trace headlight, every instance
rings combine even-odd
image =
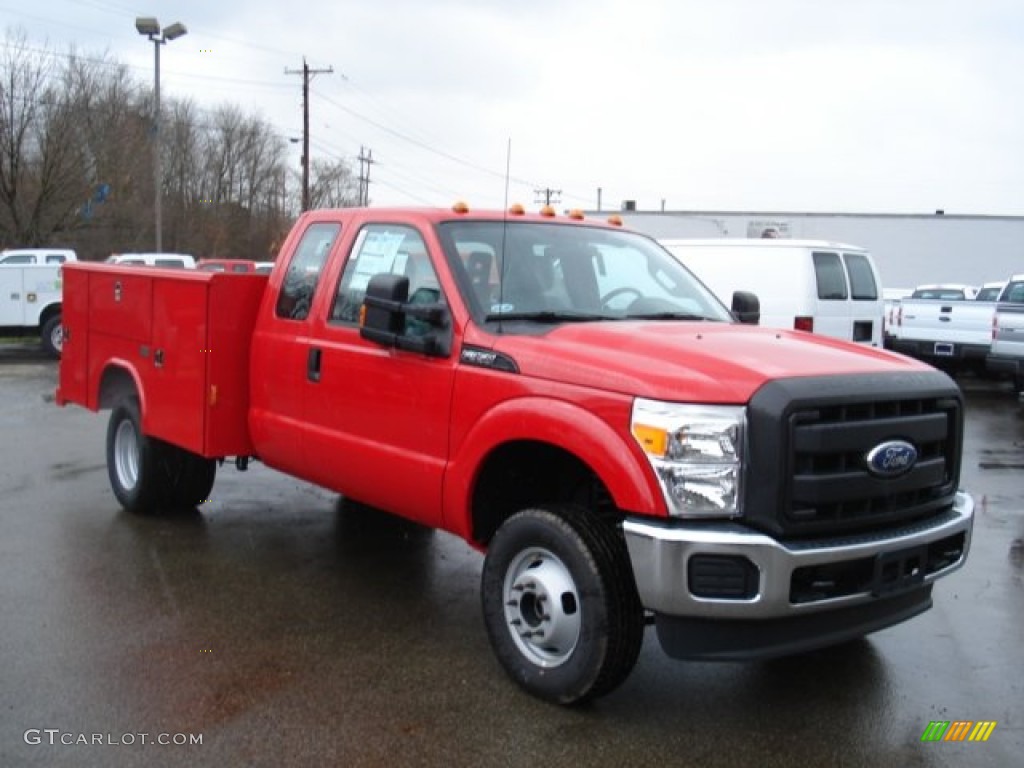
[[[647,456],[659,480],[671,515],[682,517],[696,516],[709,517],[737,516],[741,514],[741,493],[743,450],[745,435],[745,409],[740,406],[688,405],[638,399],[633,404],[631,432]]]

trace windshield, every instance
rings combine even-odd
[[[635,319],[732,321],[729,312],[698,280],[653,240],[634,233],[604,228],[516,221],[449,221],[438,226],[446,255],[476,321],[482,323],[521,320],[543,323]]]

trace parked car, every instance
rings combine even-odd
[[[153,266],[167,268],[180,268],[193,269],[197,266],[193,256],[187,254],[173,253],[160,253],[142,252],[140,253],[127,253],[113,254],[104,261],[108,263],[128,265]]]
[[[930,284],[917,286],[909,298],[918,299],[928,299],[948,301],[967,300],[974,300],[978,292],[977,286],[961,284]]]
[[[975,286],[955,284],[919,285],[909,297],[900,300],[895,321],[891,326],[886,346],[893,350],[921,360],[950,372],[967,369],[984,374],[987,366],[986,359],[992,343],[992,324],[996,306],[994,299],[986,302],[977,298],[979,292]]]
[[[913,289],[907,288],[885,288],[883,292],[883,336],[885,348],[890,348],[895,332],[901,301],[912,294]]]
[[[676,258],[693,272],[726,304],[736,290],[751,291],[760,299],[761,325],[807,331],[874,346],[882,346],[883,302],[879,276],[873,259],[865,249],[852,245],[816,240],[719,238],[715,239],[673,239],[660,241]]]
[[[0,252],[0,265],[30,265],[59,264],[77,260],[76,252],[70,249],[50,248],[20,248],[16,249],[6,249]]]
[[[228,259],[230,258],[218,259],[214,258],[212,259],[201,259],[196,263],[196,268],[203,271],[239,273],[250,273],[256,271],[257,262],[246,259]]]
[[[974,301],[996,301],[1001,293],[1006,284],[1005,280],[984,283],[975,296]]]
[[[51,357],[60,358],[63,341],[62,314],[62,275],[63,263],[54,261],[47,264],[45,254],[38,254],[39,261],[0,260],[0,334],[7,336],[38,336],[41,340],[43,348]],[[75,261],[72,253],[67,263]]]
[[[1011,277],[998,300],[992,326],[992,342],[990,352],[986,360],[986,366],[991,372],[1010,376],[1016,392],[1024,392],[1024,274],[1019,274]]]

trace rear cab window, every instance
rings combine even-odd
[[[1004,289],[998,303],[1005,304],[1024,304],[1024,281],[1011,281]]]
[[[341,224],[336,222],[315,222],[305,230],[288,266],[275,307],[276,317],[292,320],[304,320],[308,317],[313,298],[328,255],[341,231]]]

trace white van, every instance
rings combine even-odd
[[[880,279],[872,257],[865,249],[852,245],[816,240],[718,238],[714,239],[668,239],[659,242],[699,278],[728,306],[734,291],[750,291],[759,296],[762,326],[808,331],[878,347],[882,346],[884,305]]]
[[[188,254],[172,253],[159,253],[142,252],[138,253],[127,253],[113,254],[106,259],[106,263],[162,267],[167,268],[175,268],[196,269],[196,261],[194,257]]]

